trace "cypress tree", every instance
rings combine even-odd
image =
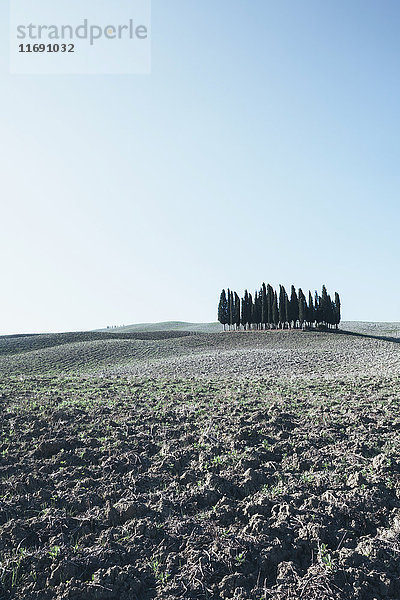
[[[247,317],[250,330],[251,329],[253,313],[253,301],[252,296],[249,292],[248,299],[248,304]]]
[[[339,295],[336,291],[335,293],[334,310],[335,316],[334,323],[336,327],[338,330],[338,326],[341,320],[341,304]]]
[[[300,287],[298,294],[298,307],[299,313],[298,318],[300,325],[301,330],[303,327],[304,322],[306,319],[307,314],[307,310],[306,299]]]
[[[231,292],[229,288],[228,287],[227,294],[227,304],[228,322],[228,326],[230,330],[231,320],[231,312],[232,308],[231,303]]]
[[[252,306],[251,321],[252,324],[256,324],[257,322],[257,315],[256,315],[258,300],[258,294],[256,290],[254,297],[254,301]]]
[[[322,291],[321,300],[319,304],[320,310],[320,317],[321,321],[325,324],[328,324],[329,322],[331,304],[327,293],[326,287],[324,284],[322,287]]]
[[[247,316],[248,312],[248,293],[246,289],[245,292],[244,297],[242,300],[241,322],[241,323],[246,331],[248,320]]]
[[[263,293],[262,287],[260,291],[259,292],[258,297],[257,312],[256,310],[257,319],[258,329],[262,329],[262,322],[263,324],[262,317],[262,291]]]
[[[218,319],[220,323],[224,325],[224,330],[225,332],[225,327],[228,322],[228,304],[225,289],[221,291],[220,300],[218,310]]]
[[[297,327],[297,323],[299,320],[299,300],[294,286],[292,284],[291,290],[291,294],[289,312],[289,322],[294,324],[293,325],[295,329]]]
[[[332,329],[335,325],[335,321],[336,317],[335,312],[335,305],[334,301],[332,301],[330,296],[329,294],[330,306],[330,314],[329,316],[330,320],[329,322]]]
[[[279,323],[279,315],[278,302],[277,293],[278,292],[274,291],[273,301],[272,310],[272,322],[275,329],[278,325]]]
[[[290,302],[287,294],[285,290],[285,322],[289,327],[289,320],[290,306]]]
[[[237,329],[240,327],[241,318],[240,303],[240,299],[237,293],[235,291],[234,298],[234,308],[235,306],[234,313],[234,322]]]
[[[317,291],[315,291],[314,296],[314,307],[315,323],[316,328],[319,325],[320,321],[320,313],[319,300],[319,296]]]
[[[315,322],[318,327],[322,320],[321,301],[321,297],[319,296],[317,291],[315,291],[314,305],[315,321]]]
[[[268,312],[267,295],[267,291],[265,283],[262,284],[261,295],[261,318],[262,328],[266,328],[266,326],[268,322]]]
[[[310,326],[312,326],[315,322],[315,312],[312,294],[311,295],[311,291],[309,291],[309,296],[308,313],[308,317],[307,319]]]
[[[327,322],[330,328],[332,328],[334,324],[334,304],[332,300],[330,295],[328,293],[327,298]]]
[[[267,320],[268,324],[270,327],[274,324],[273,315],[274,292],[274,290],[270,284],[268,284],[267,289]]]
[[[283,285],[280,285],[279,302],[279,315],[280,327],[283,328],[287,320],[287,295],[285,289]]]
[[[229,298],[229,322],[230,330],[233,325],[235,317],[234,308],[234,300],[233,293],[234,292],[230,291]]]

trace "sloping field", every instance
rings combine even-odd
[[[126,334],[84,333],[0,338],[0,374],[7,375],[52,374],[63,373],[74,374],[174,377],[200,376],[232,377],[273,375],[286,377],[301,376],[309,377],[332,376],[350,377],[356,375],[400,373],[400,344],[395,341],[357,334],[298,331],[235,332],[191,335],[187,332],[161,332]]]
[[[97,368],[104,364],[109,365],[130,357],[139,356],[146,352],[146,342],[152,342],[159,343],[164,340],[186,337],[193,333],[177,331],[156,331],[154,332],[119,333],[85,332],[53,334],[4,336],[0,338],[0,373],[5,375],[20,374],[58,372],[68,372],[75,369],[79,371],[93,367]]]
[[[363,325],[349,333],[284,331],[186,334],[182,332],[90,333],[0,337],[0,600],[400,600],[400,349],[394,327]]]
[[[191,334],[188,332],[167,330],[169,331],[163,331],[128,333],[90,332],[78,332],[54,334],[37,334],[4,336],[0,337],[0,356],[2,355],[23,353],[41,349],[67,345],[75,343],[111,340],[119,339],[128,340],[158,340],[179,337],[183,337]]]

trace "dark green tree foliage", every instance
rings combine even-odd
[[[314,324],[319,328],[338,328],[341,318],[341,301],[338,293],[336,291],[333,302],[324,284],[320,297],[317,291],[314,296],[309,291],[308,302],[301,288],[296,293],[296,289],[292,285],[290,300],[284,286],[280,285],[279,296],[269,283],[267,286],[263,283],[259,291],[255,291],[254,298],[245,290],[244,296],[241,300],[236,292],[222,290],[218,307],[218,320],[225,328],[228,323],[230,329],[237,329],[241,326],[245,329],[254,329],[295,327],[299,324],[302,329],[305,323],[310,328]]]
[[[228,304],[225,290],[222,290],[220,297],[220,300],[218,308],[218,320],[224,327],[225,331],[225,327],[228,322]]]
[[[261,289],[259,293],[255,292],[254,306],[253,309],[254,313],[253,324],[254,322],[256,326],[256,330],[261,328],[262,318],[262,291]]]
[[[322,321],[321,300],[321,297],[319,296],[317,291],[315,291],[314,302],[314,308],[315,322],[318,326]]]
[[[289,316],[289,322],[292,323],[294,328],[296,328],[299,320],[299,300],[294,286],[292,284],[291,291],[290,303]]]
[[[320,305],[320,315],[321,321],[323,325],[329,328],[336,327],[340,321],[340,300],[339,295],[335,292],[335,301],[333,302],[330,295],[327,292],[325,285],[322,288],[322,293]]]
[[[253,322],[252,319],[253,313],[254,315],[253,301],[252,296],[249,292],[248,299],[248,325],[250,330]]]
[[[249,303],[248,294],[247,290],[245,290],[244,298],[242,300],[241,320],[241,324],[244,328],[245,329],[247,328],[248,318],[248,307]]]
[[[273,315],[274,292],[274,290],[270,284],[268,284],[267,287],[267,322],[270,327],[274,324]]]
[[[334,322],[336,329],[337,329],[341,319],[341,304],[339,295],[336,291],[335,294],[334,308],[335,320],[335,324]]]
[[[234,296],[234,321],[236,328],[240,327],[241,320],[240,299],[237,293],[235,291]]]
[[[281,328],[283,328],[287,320],[287,305],[286,298],[287,296],[286,291],[283,285],[280,285],[279,300],[279,323]]]
[[[320,317],[321,321],[319,322],[323,322],[328,323],[330,318],[331,305],[331,301],[328,295],[325,284],[322,287],[322,294],[320,300]]]
[[[306,319],[310,327],[315,323],[315,312],[312,294],[309,291],[309,304],[306,310],[307,314],[307,319]]]
[[[254,297],[254,301],[252,306],[251,319],[251,323],[255,325],[257,324],[257,313],[256,315],[258,300],[258,295],[256,290]]]
[[[306,299],[301,289],[301,287],[298,292],[298,320],[300,324],[300,328],[303,328],[304,323],[307,319],[307,308]]]
[[[275,329],[279,324],[279,317],[278,300],[277,293],[278,292],[274,291],[273,303],[272,310],[272,323]]]
[[[262,319],[263,319],[262,306],[263,291],[261,287],[258,296],[257,316],[257,319],[258,329],[262,329],[263,322]]]
[[[233,291],[230,291],[229,305],[230,307],[230,326],[231,328],[234,324],[235,316],[234,297]]]
[[[289,298],[285,290],[285,324],[289,326],[290,326],[289,320],[290,304]]]
[[[327,300],[327,305],[325,314],[324,323],[330,327],[334,325],[334,308],[333,303],[331,299],[331,297],[328,293]]]
[[[267,293],[267,289],[265,283],[262,284],[261,293],[261,320],[262,328],[266,328],[268,324],[268,310]]]

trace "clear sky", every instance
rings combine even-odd
[[[400,320],[400,111],[400,3],[396,0],[337,0],[325,2],[318,0],[153,0],[153,66],[151,75],[100,76],[20,76],[8,74],[8,6],[0,4],[1,240],[0,333],[36,332],[90,329],[115,324],[169,320],[214,321],[221,287],[254,291],[263,281],[314,290],[325,283],[329,292],[341,292],[344,320]]]

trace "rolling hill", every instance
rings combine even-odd
[[[373,374],[400,373],[400,347],[396,324],[379,324],[345,323],[340,333],[291,330],[280,331],[220,332],[187,331],[182,327],[189,327],[193,324],[172,322],[160,324],[131,326],[132,331],[117,329],[104,331],[18,336],[5,336],[0,338],[0,376],[58,375],[62,374],[77,375],[175,377],[241,377],[248,376],[315,377],[369,375]],[[197,324],[205,329],[219,324]]]
[[[166,331],[187,331],[191,332],[214,333],[220,332],[222,328],[221,324],[217,322],[205,323],[195,323],[176,321],[167,321],[169,322],[147,323],[142,323],[110,328],[100,329],[99,331],[107,332],[126,333],[143,332]]]

